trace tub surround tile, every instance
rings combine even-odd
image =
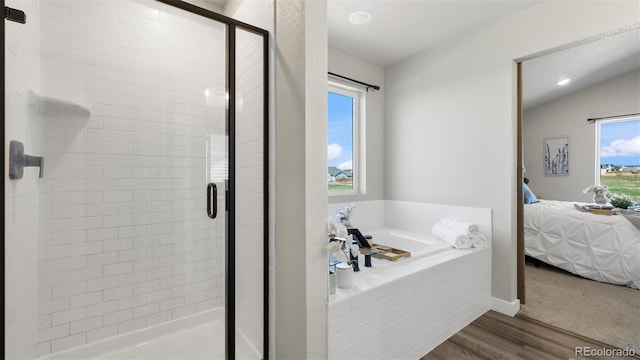
[[[490,244],[492,237],[492,210],[490,209],[411,202],[407,201],[376,200],[356,202],[329,204],[327,215],[331,216],[335,214],[339,208],[353,204],[355,208],[350,219],[353,226],[360,229],[365,234],[372,229],[385,228],[395,229],[423,236],[432,234],[432,227],[444,217],[453,217],[475,223],[478,227],[479,233],[485,236]]]
[[[387,282],[376,288],[369,289],[352,297],[344,296],[329,303],[329,350],[330,358],[342,358],[359,355],[360,351],[368,351],[371,345],[367,340],[372,329],[377,332],[382,340],[372,358],[385,358],[394,357],[409,358],[416,354],[422,356],[440,343],[475,319],[490,308],[490,268],[491,252],[489,248],[465,251],[449,250],[448,256],[442,256],[442,262],[425,263],[425,268],[403,276],[410,281]],[[359,307],[362,295],[381,299],[365,307]],[[353,355],[353,347],[360,349]],[[338,293],[346,291],[338,289]]]

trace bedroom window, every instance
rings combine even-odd
[[[349,195],[364,193],[364,166],[365,162],[364,155],[364,123],[365,113],[364,109],[365,91],[335,82],[328,82],[328,120],[327,173],[328,190],[330,196],[341,195]]]
[[[597,173],[596,178],[599,185],[607,185],[610,192],[629,196],[636,202],[640,202],[640,116],[603,120],[597,121],[596,140],[597,149],[596,154]]]

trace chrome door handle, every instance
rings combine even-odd
[[[207,214],[209,218],[214,219],[217,217],[217,187],[215,183],[209,183],[207,186]]]

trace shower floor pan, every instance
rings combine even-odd
[[[59,359],[225,359],[224,311],[221,307],[176,320],[167,323],[95,342],[79,347],[48,355],[38,360]],[[236,339],[240,344],[236,351],[236,357],[244,359],[257,359],[261,358],[243,335],[238,333]]]

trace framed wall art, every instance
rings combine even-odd
[[[544,166],[545,176],[564,176],[569,175],[569,141],[568,137],[559,137],[555,138],[545,138],[543,147],[544,153]]]

